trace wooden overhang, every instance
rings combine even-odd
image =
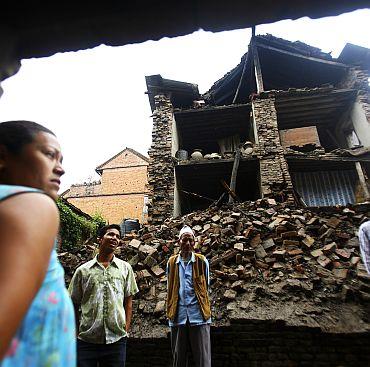
[[[256,42],[256,49],[260,65],[264,90],[274,90],[272,89],[286,90],[290,88],[302,88],[306,87],[311,88],[318,87],[325,84],[337,85],[347,73],[348,65],[333,61],[289,51],[258,42]]]
[[[350,169],[354,168],[354,162],[370,163],[370,156],[358,156],[360,157],[341,156],[332,154],[328,154],[317,157],[313,156],[305,155],[300,156],[292,154],[286,154],[285,156],[290,168],[292,169],[305,171],[306,169],[310,171],[321,170],[331,170]]]
[[[147,88],[147,92],[152,111],[155,109],[155,105],[154,98],[156,95],[163,94],[169,97],[174,108],[190,108],[192,105],[194,100],[198,100],[200,96],[197,84],[190,83],[167,79],[158,74],[158,75],[145,76]]]
[[[146,0],[135,2],[108,0],[103,2],[67,1],[53,3],[41,0],[8,2],[2,5],[0,15],[1,35],[16,43],[15,54],[16,59],[50,56],[58,52],[73,51],[95,47],[101,44],[116,46],[184,35],[202,29],[215,32],[249,27],[259,24],[269,23],[284,19],[295,19],[305,16],[313,18],[338,15],[342,13],[368,7],[368,0],[329,0],[323,1],[301,0],[292,5],[289,0],[263,0],[256,2],[241,0],[235,0],[230,2],[203,0],[173,2],[169,0],[158,2]]]
[[[277,113],[278,125],[278,129],[286,129],[313,125],[326,127],[335,125],[343,113],[350,108],[351,104],[355,101],[357,95],[357,91],[352,89],[338,89],[325,92],[305,91],[303,90],[300,95],[297,91],[276,96],[275,105]]]

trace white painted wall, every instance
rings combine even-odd
[[[361,103],[357,101],[354,104],[352,109],[350,113],[350,118],[352,122],[355,131],[361,143],[365,147],[370,147],[370,122],[367,120],[365,112]]]
[[[176,121],[174,115],[172,115],[172,136],[171,149],[171,153],[172,157],[175,157],[175,153],[179,150],[179,142],[177,126]]]

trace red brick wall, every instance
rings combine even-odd
[[[101,185],[78,185],[72,186],[69,192],[64,196],[69,202],[90,215],[100,214],[111,223],[119,223],[126,218],[137,219],[142,223],[147,221],[147,214],[143,215],[144,203],[144,197],[148,192],[147,186],[148,182],[147,177],[147,170],[148,162],[127,149],[106,164],[99,167],[102,171]]]
[[[144,194],[132,194],[128,195],[120,195],[89,197],[69,198],[68,201],[69,202],[88,214],[93,215],[97,213],[101,214],[110,223],[120,223],[125,218],[137,218],[142,224],[143,220],[143,215]],[[146,217],[145,215],[144,220],[146,222]]]
[[[141,166],[137,167],[132,167],[111,169],[107,169],[103,171],[102,178],[102,187],[101,194],[107,194],[126,193],[141,192],[145,191],[147,182],[147,166]]]

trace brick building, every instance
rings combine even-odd
[[[96,172],[101,176],[101,180],[96,182],[72,185],[71,188],[64,192],[61,196],[69,202],[83,211],[91,215],[98,213],[111,223],[120,223],[125,219],[137,219],[142,223],[146,222],[147,218],[146,206],[147,198],[147,174],[148,158],[130,148],[126,148],[96,168]]]
[[[149,155],[152,162],[148,169],[152,200],[148,218],[154,223],[159,223],[167,216],[184,214],[207,207],[218,199],[227,200],[227,194],[222,198],[227,183],[242,202],[270,196],[278,201],[289,200],[303,206],[326,206],[362,202],[369,199],[370,149],[369,59],[370,50],[359,46],[347,44],[337,60],[319,49],[299,42],[291,42],[268,35],[252,37],[247,53],[242,58],[240,64],[215,83],[208,92],[200,96],[197,85],[165,79],[158,75],[146,76],[149,99],[153,113],[153,139]],[[202,149],[203,157],[199,159],[191,159],[191,153],[196,149]],[[230,179],[234,170],[234,180]]]

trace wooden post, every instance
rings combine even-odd
[[[230,186],[230,190],[234,192],[235,194],[236,183],[237,171],[239,166],[240,158],[241,155],[240,148],[237,148],[234,160],[234,162],[231,177]],[[233,203],[234,202],[234,198],[231,196],[233,195],[229,195],[229,203]]]
[[[355,164],[357,172],[359,179],[360,184],[365,196],[366,200],[368,200],[370,199],[370,195],[365,178],[365,176],[363,172],[362,167],[360,162],[355,162]]]
[[[252,40],[251,51],[252,49],[254,67],[255,77],[256,78],[257,92],[258,94],[264,91],[264,87],[263,82],[261,67],[258,54],[257,48],[254,42]]]

